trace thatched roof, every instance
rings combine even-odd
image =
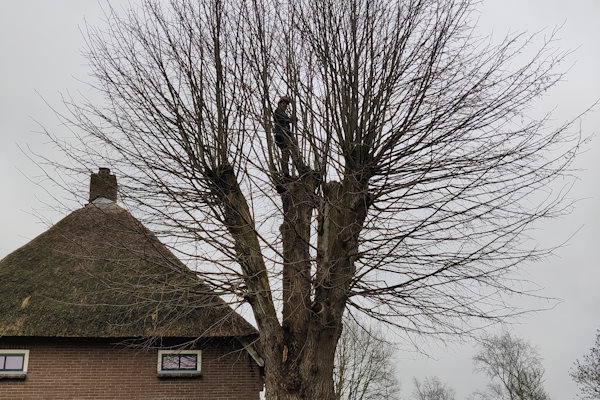
[[[0,336],[103,337],[202,337],[253,335],[257,332],[253,327],[214,294],[198,279],[147,229],[128,212],[112,201],[90,203],[67,216],[44,233],[0,261]]]

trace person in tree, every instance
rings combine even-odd
[[[292,126],[296,121],[296,119],[288,114],[287,109],[292,100],[288,96],[283,96],[279,101],[277,107],[273,113],[274,127],[274,136],[275,142],[281,152],[281,171],[285,177],[290,177],[289,162],[291,157],[293,162],[296,166],[300,165],[298,150],[298,144],[296,138],[292,132]]]

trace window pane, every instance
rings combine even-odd
[[[162,358],[162,369],[165,370],[175,370],[179,368],[179,357],[176,355],[163,355]]]
[[[180,358],[180,369],[189,369],[196,370],[197,368],[197,357],[194,353],[194,355],[181,355]]]
[[[5,370],[16,370],[21,371],[23,370],[23,366],[24,356],[22,355],[8,355],[6,356],[5,365]]]
[[[5,357],[6,356],[0,356],[0,370],[3,370],[4,369]]]

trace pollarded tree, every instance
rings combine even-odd
[[[582,361],[577,360],[573,370],[569,373],[573,379],[579,386],[581,392],[582,398],[589,399],[600,399],[600,329],[597,333],[594,345],[588,354],[584,355]]]
[[[332,399],[334,354],[341,333],[343,312],[348,307],[401,328],[405,332],[432,334],[462,333],[465,321],[480,318],[500,320],[511,313],[501,294],[515,290],[503,278],[519,262],[544,254],[544,250],[529,250],[520,240],[534,221],[564,212],[563,192],[553,195],[548,188],[555,178],[562,177],[575,153],[578,137],[568,134],[568,125],[548,128],[547,118],[531,119],[527,114],[537,99],[562,77],[555,69],[563,56],[546,43],[524,60],[530,41],[519,34],[494,45],[474,33],[473,3],[468,0],[276,0],[143,1],[122,15],[109,9],[105,28],[89,28],[87,54],[96,90],[106,98],[104,104],[69,99],[63,120],[77,137],[74,141],[55,140],[72,158],[71,171],[89,171],[91,160],[110,167],[120,178],[122,199],[154,230],[163,233],[214,290],[251,309],[259,331],[266,368],[266,389],[270,399]],[[291,108],[277,127],[272,124],[273,105],[283,94],[290,98]]]

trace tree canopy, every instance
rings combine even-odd
[[[589,353],[584,355],[582,359],[576,361],[573,369],[570,374],[573,379],[578,385],[581,393],[581,397],[585,399],[600,399],[600,329],[597,333],[594,344]]]
[[[106,26],[87,29],[87,53],[95,89],[106,99],[103,104],[67,98],[68,112],[61,116],[76,140],[54,139],[72,159],[66,169],[89,172],[90,161],[110,167],[120,178],[122,199],[156,231],[163,234],[213,290],[251,308],[259,330],[267,372],[267,391],[275,398],[333,398],[333,360],[345,310],[363,313],[409,332],[430,334],[461,333],[473,319],[500,320],[512,313],[502,294],[518,291],[504,278],[518,263],[546,254],[547,249],[530,248],[523,240],[532,223],[565,212],[562,187],[550,186],[564,176],[577,150],[579,136],[565,125],[549,126],[548,117],[534,118],[527,113],[540,97],[563,77],[557,66],[566,54],[553,48],[551,36],[527,58],[531,37],[515,34],[497,44],[475,34],[474,4],[468,0],[364,0],[272,1],[209,0],[197,2],[144,0],[123,14],[108,9]],[[282,166],[282,150],[274,139],[273,110],[281,96],[290,97],[290,166],[288,174]]]
[[[483,340],[479,351],[474,358],[474,363],[479,370],[484,372],[492,379],[487,392],[477,393],[479,399],[532,400],[549,400],[549,396],[544,388],[544,370],[541,358],[534,347],[522,339],[515,337],[507,332],[497,336],[492,336]]]

